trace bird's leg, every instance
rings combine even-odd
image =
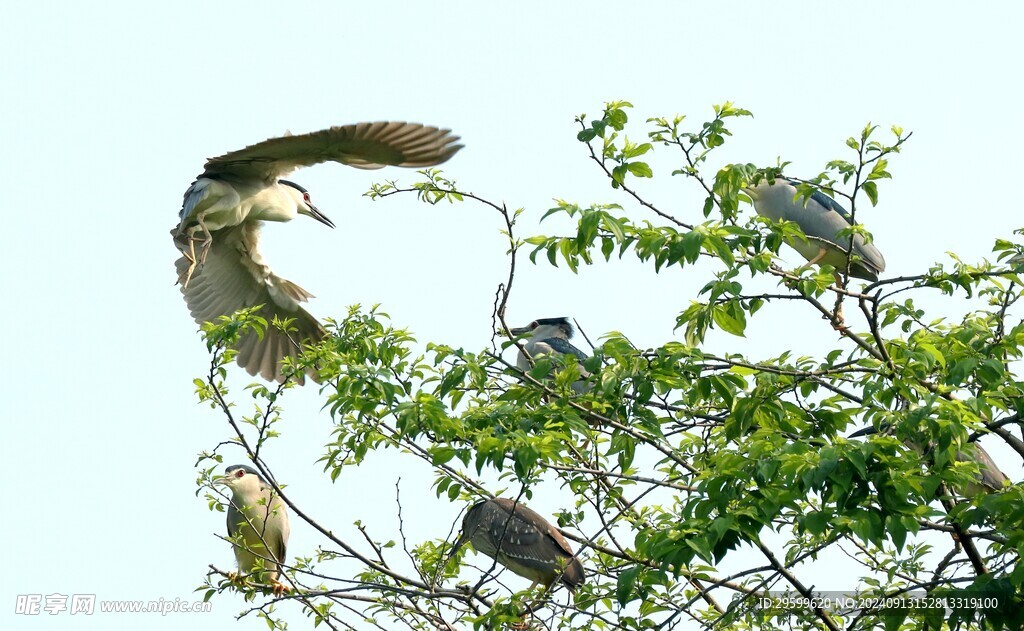
[[[843,302],[844,294],[840,292],[837,292],[836,300],[833,312],[834,317],[832,326],[838,331],[842,331],[846,328],[844,323],[843,308]],[[842,278],[837,271],[834,275],[837,287],[842,288]]]
[[[197,266],[194,248],[194,242],[189,236],[189,251],[181,250],[181,252],[184,257],[189,263],[188,268],[179,275],[177,283],[187,287],[190,280]]]
[[[239,589],[246,587],[246,575],[241,572],[229,572],[227,576],[229,582],[234,586]]]
[[[826,247],[820,247],[818,252],[816,256],[807,263],[807,267],[813,265],[817,263],[823,259],[827,253]]]
[[[290,592],[291,588],[287,585],[280,582],[275,579],[271,579],[270,584],[272,593],[276,596],[282,596]]]
[[[795,270],[797,275],[814,265],[823,259],[827,253],[826,248],[820,247],[818,252],[815,256],[802,266]]]
[[[206,225],[203,216],[199,215],[197,218],[197,223],[203,234],[203,244],[199,259],[199,265],[204,265],[212,243],[212,235]],[[193,233],[193,249],[194,247],[194,235]]]
[[[189,262],[189,267],[179,277],[178,282],[187,287],[189,282],[197,268],[205,263],[210,248],[212,243],[212,236],[200,215],[197,219],[197,225],[192,227],[188,230],[189,252],[181,252]],[[195,243],[201,240],[197,238],[196,233],[201,231],[203,235],[201,249],[197,257]]]

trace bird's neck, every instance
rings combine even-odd
[[[239,507],[255,507],[265,511],[267,508],[259,503],[264,497],[264,491],[257,489],[246,489],[242,490],[235,490],[233,493],[233,503]]]
[[[284,222],[294,219],[298,213],[296,201],[280,184],[262,189],[250,199],[251,207],[248,217],[259,220]]]

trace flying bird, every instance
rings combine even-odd
[[[539,583],[549,586],[558,581],[573,591],[585,581],[585,573],[582,565],[565,539],[553,525],[523,504],[506,498],[493,498],[476,503],[467,512],[463,520],[461,535],[454,545],[449,559],[466,543],[471,543],[475,550],[495,560],[516,574],[533,581],[531,589]]]
[[[515,337],[528,336],[522,347],[534,361],[546,355],[558,354],[575,356],[581,365],[589,356],[568,341],[575,335],[575,329],[567,317],[536,319],[526,326],[510,329],[510,333]],[[532,368],[529,358],[520,350],[517,359],[517,368],[525,372]],[[590,390],[590,384],[584,380],[578,380],[571,385],[576,393],[584,393]],[[590,374],[581,368],[581,375],[586,378]]]
[[[403,122],[376,122],[341,126],[303,135],[277,137],[207,160],[204,170],[185,192],[178,225],[172,231],[175,245],[183,256],[175,262],[184,299],[197,323],[214,322],[241,309],[262,305],[259,315],[268,321],[294,319],[288,334],[269,326],[262,338],[249,331],[237,344],[237,363],[251,375],[259,374],[268,381],[284,381],[279,366],[283,358],[296,356],[303,345],[319,342],[326,333],[318,321],[299,305],[314,296],[297,285],[274,274],[259,253],[259,232],[262,221],[287,222],[302,214],[333,228],[334,224],[313,204],[308,190],[284,177],[297,168],[332,161],[362,169],[376,169],[384,166],[427,167],[444,163],[462,147],[450,130]]]
[[[275,593],[284,593],[289,589],[280,582],[281,566],[285,559],[290,530],[286,505],[256,470],[246,465],[233,465],[226,469],[225,475],[216,479],[215,483],[226,487],[233,493],[227,509],[227,531],[233,542],[234,552],[240,572],[250,574],[262,568],[268,581]]]
[[[807,266],[820,263],[831,265],[836,269],[837,284],[841,282],[840,273],[845,272],[850,249],[850,237],[837,235],[842,230],[850,228],[853,224],[852,216],[837,202],[818,190],[805,199],[797,198],[799,181],[779,176],[772,182],[763,179],[755,186],[750,186],[743,189],[751,198],[756,212],[760,215],[776,221],[784,220],[794,222],[799,225],[808,240],[792,239],[786,242],[808,260]],[[879,274],[885,270],[885,261],[880,251],[871,243],[867,243],[859,233],[853,236],[853,261],[850,267],[850,276],[871,281],[878,280]]]

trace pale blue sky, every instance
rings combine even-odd
[[[905,153],[891,161],[895,182],[882,184],[880,205],[857,216],[871,228],[893,274],[919,272],[952,248],[969,260],[986,256],[994,239],[1023,224],[1015,190],[1024,125],[1020,116],[1020,3],[849,3],[513,3],[504,9],[480,3],[46,2],[4,0],[0,52],[4,233],[4,361],[0,371],[5,437],[0,443],[8,557],[0,597],[0,627],[21,629],[226,628],[244,604],[235,596],[218,597],[210,615],[13,616],[16,593],[95,593],[99,599],[191,599],[208,563],[232,567],[231,549],[212,535],[223,531],[223,517],[194,496],[194,456],[230,435],[222,415],[196,404],[191,381],[207,364],[205,349],[175,285],[170,235],[184,191],[207,158],[272,136],[367,120],[410,120],[453,128],[467,146],[444,169],[468,191],[527,210],[520,233],[528,234],[555,197],[584,203],[627,201],[609,187],[575,138],[574,114],[599,112],[604,100],[627,99],[635,103],[634,120],[683,112],[699,123],[715,103],[730,99],[756,115],[738,122],[720,160],[769,164],[782,155],[795,175],[816,173],[868,120],[915,131]],[[379,304],[420,339],[480,349],[488,344],[493,293],[506,268],[498,216],[477,205],[425,207],[408,195],[373,203],[360,195],[383,177],[413,181],[411,171],[364,172],[323,164],[295,175],[339,229],[304,220],[265,229],[265,255],[276,271],[318,295],[309,309],[316,315],[342,317],[349,303]],[[347,538],[358,516],[382,539],[394,537],[394,479],[402,474],[405,509],[425,514],[413,537],[445,536],[459,508],[422,491],[427,472],[382,455],[332,486],[314,465],[331,428],[313,388],[287,395],[285,436],[266,453],[278,477],[323,521]],[[674,270],[657,275],[634,263],[586,268],[578,275],[523,260],[509,312],[514,321],[559,315],[576,316],[592,337],[617,328],[643,346],[671,340],[674,318],[704,282],[699,272]],[[758,357],[789,349],[809,351],[834,342],[835,334],[810,315],[771,305],[750,327],[747,340],[716,335],[712,344]],[[699,218],[700,191],[670,173],[675,157],[665,150],[654,161],[657,183],[643,187],[652,199],[689,219]],[[319,539],[295,523],[289,554],[310,554]],[[561,505],[556,495],[533,506],[544,514]],[[264,623],[249,617],[236,628],[261,628]],[[292,611],[292,628],[306,628],[306,620]],[[566,226],[548,221],[548,234]]]

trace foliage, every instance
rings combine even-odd
[[[334,479],[378,450],[393,448],[434,468],[437,502],[469,503],[497,491],[495,477],[525,500],[540,486],[568,489],[558,520],[590,574],[575,596],[510,590],[493,580],[499,566],[461,573],[444,540],[402,541],[405,565],[394,543],[379,543],[360,525],[363,541],[344,541],[327,526],[313,523],[325,540],[318,557],[294,560],[288,576],[313,624],[345,629],[371,618],[384,628],[496,628],[505,623],[547,628],[668,629],[679,627],[756,628],[774,624],[800,628],[1020,627],[1023,618],[1024,486],[971,492],[979,464],[960,456],[983,434],[1005,441],[1023,456],[1024,446],[1009,429],[1021,427],[1022,385],[1013,368],[1024,345],[1024,325],[1011,313],[1020,297],[1020,245],[1000,238],[995,251],[1011,265],[954,261],[917,275],[888,278],[857,287],[846,270],[781,267],[777,254],[786,241],[804,238],[796,223],[773,223],[752,213],[743,187],[782,174],[788,163],[762,168],[749,164],[712,165],[716,150],[734,137],[728,125],[752,114],[729,103],[714,107],[713,119],[691,128],[684,117],[650,119],[641,142],[628,138],[630,103],[611,102],[597,119],[580,116],[578,138],[622,202],[583,205],[561,200],[544,215],[576,225],[571,234],[516,237],[517,212],[466,191],[435,169],[423,172],[426,181],[406,189],[387,181],[368,193],[376,198],[413,193],[428,204],[475,202],[499,212],[508,241],[509,275],[499,288],[494,320],[503,331],[520,248],[529,249],[529,259],[578,270],[581,266],[633,257],[655,274],[694,273],[707,278],[698,295],[676,315],[681,336],[655,348],[637,348],[622,333],[609,333],[588,360],[543,356],[524,374],[501,357],[517,341],[474,352],[441,344],[420,345],[378,309],[353,308],[295,368],[319,374],[326,412],[335,423],[321,462]],[[870,124],[845,142],[853,156],[828,162],[821,173],[800,180],[804,198],[818,190],[841,200],[857,223],[865,200],[876,205],[892,159],[911,135],[894,126],[888,141]],[[253,387],[256,412],[236,422],[223,381],[232,339],[249,326],[267,327],[248,312],[206,329],[215,357],[207,379],[197,380],[199,396],[225,411],[235,436],[259,467],[268,467],[258,453],[278,419],[276,406],[287,388]],[[769,304],[784,304],[836,330],[840,342],[812,356],[749,357],[745,335]],[[959,605],[947,617],[941,608],[813,607],[806,573],[838,555],[855,560],[862,575],[843,577],[842,585],[859,598],[925,595]],[[695,208],[666,208],[650,202],[639,188],[655,175],[655,154],[672,161],[681,186],[696,186],[705,201]],[[958,318],[934,318],[916,303],[935,289],[952,299]],[[358,562],[361,571],[342,580],[330,565],[343,557]],[[204,590],[243,589],[252,600],[258,592],[210,575]],[[733,336],[729,353],[710,351],[712,330]],[[792,593],[794,606],[762,600],[781,591]],[[274,597],[256,609],[273,625]],[[869,439],[847,438],[852,429],[877,428]],[[856,325],[842,318],[843,305],[860,313]],[[978,597],[995,599],[1000,606],[972,607]],[[572,387],[582,378],[590,388],[581,394]],[[856,224],[844,236],[869,233]],[[212,467],[199,477],[205,489]]]

